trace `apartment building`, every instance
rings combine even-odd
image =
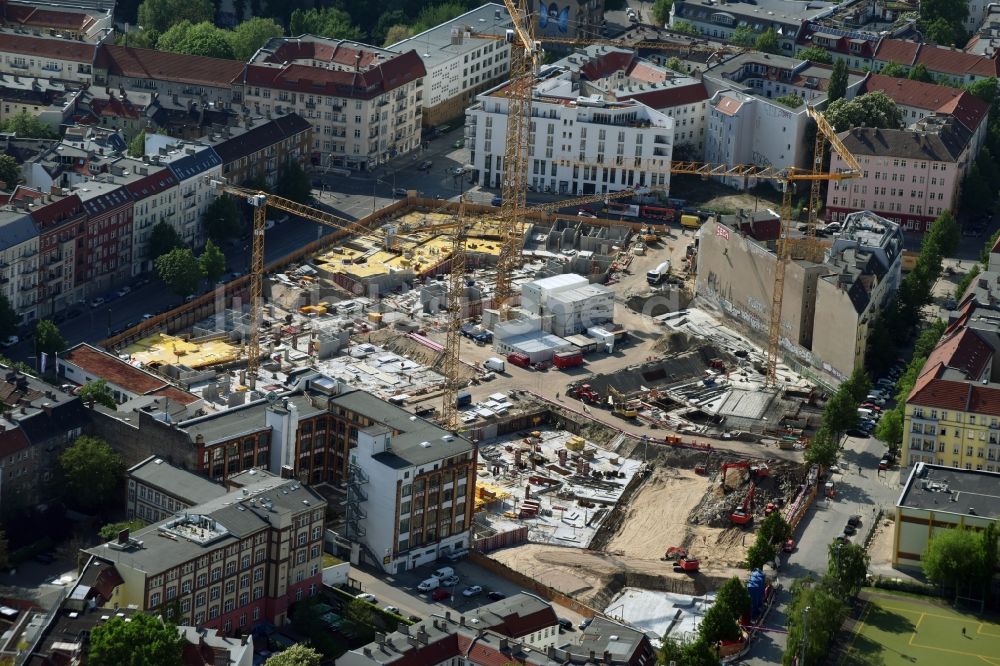
[[[824,265],[831,271],[817,280],[815,296],[816,300],[811,352],[846,377],[855,369],[864,367],[869,338],[874,321],[895,295],[900,285],[903,235],[898,225],[868,211],[860,211],[846,215],[841,231],[824,257]]]
[[[669,26],[674,26],[679,21],[690,22],[702,36],[728,41],[739,27],[749,28],[754,34],[760,34],[772,28],[777,34],[779,47],[784,55],[791,55],[797,38],[808,23],[832,15],[837,9],[836,3],[820,2],[803,3],[792,0],[757,0],[752,4],[730,2],[723,5],[713,0],[678,0],[671,6]]]
[[[329,399],[331,410],[364,415],[369,425],[360,425],[350,436],[357,442],[350,449],[346,522],[348,537],[360,543],[369,563],[389,573],[396,573],[436,561],[440,557],[470,548],[470,533],[475,497],[477,450],[473,443],[362,391],[351,391]]]
[[[273,38],[257,52],[246,67],[244,81],[245,105],[256,115],[295,113],[308,120],[313,127],[312,163],[318,165],[361,171],[368,171],[420,146],[426,68],[415,51],[401,53],[348,41],[304,35],[298,38]]]
[[[38,290],[36,317],[48,316],[82,300],[85,296],[86,264],[82,257],[87,256],[86,240],[87,212],[78,194],[51,197],[50,201],[32,209],[30,214],[39,231]]]
[[[146,134],[146,152],[150,158],[150,164],[156,166],[166,166],[172,173],[177,183],[177,214],[168,219],[189,247],[198,248],[205,244],[206,236],[202,216],[207,208],[218,195],[218,190],[210,183],[221,175],[222,160],[212,147],[197,142],[181,141],[165,135]]]
[[[269,119],[246,116],[240,124],[215,127],[205,141],[211,144],[221,161],[221,174],[228,182],[240,185],[251,179],[259,179],[273,186],[285,167],[293,161],[303,166],[310,159],[313,129],[309,122],[297,114],[290,113],[285,115],[273,116]]]
[[[150,256],[149,248],[153,227],[161,221],[176,222],[180,195],[180,189],[174,172],[165,166],[151,164],[147,156],[140,160],[122,157],[115,160],[111,164],[112,173],[117,173],[133,200],[133,218],[131,275],[135,276],[154,269],[153,263],[155,257]]]
[[[155,456],[150,457],[127,469],[126,513],[129,520],[141,520],[147,523],[155,523],[222,496],[227,492],[225,487],[169,463]]]
[[[421,33],[386,47],[390,51],[403,54],[412,50],[418,54],[426,70],[424,90],[422,122],[425,127],[432,127],[463,116],[466,108],[477,94],[495,86],[507,77],[510,65],[510,45],[503,39],[478,38],[473,35],[482,34],[502,38],[513,25],[506,7],[501,3],[490,2]]]
[[[226,109],[243,104],[242,80],[246,64],[239,61],[108,44],[102,44],[94,57],[94,82],[97,86],[134,91],[155,92],[161,98],[176,102],[192,100],[207,108]]]
[[[534,189],[569,195],[583,195],[616,191],[633,187],[647,187],[666,192],[669,188],[675,124],[674,119],[635,100],[609,101],[599,94],[581,96],[580,84],[569,71],[551,67],[543,73],[534,88],[528,143],[528,185]],[[475,177],[483,187],[501,187],[508,106],[505,84],[477,96],[477,103],[467,111],[467,135]]]
[[[54,133],[58,133],[62,124],[69,121],[79,93],[70,89],[63,83],[49,79],[4,75],[0,73],[0,123],[8,120],[21,113],[26,113],[42,122]]]
[[[93,78],[93,65],[97,46],[91,43],[62,38],[36,36],[25,31],[17,32],[2,31],[0,38],[0,73],[12,76],[22,76],[51,79],[81,86],[89,85]]]
[[[102,167],[112,155],[126,152],[127,142],[119,131],[93,126],[74,125],[67,127],[60,141],[54,142],[26,157],[22,172],[25,184],[44,193],[60,195],[62,189],[87,182],[102,172]]]
[[[27,322],[35,318],[38,290],[39,230],[34,221],[26,211],[13,208],[9,210],[0,210],[0,295],[4,296],[23,321]]]
[[[113,566],[121,581],[111,592],[105,607],[137,606],[141,611],[162,612],[169,607],[176,609],[178,623],[218,630],[227,635],[250,632],[251,627],[265,621],[280,626],[287,620],[290,605],[317,592],[322,583],[321,565],[326,502],[322,496],[295,480],[269,478],[195,506],[175,516],[84,552]]]
[[[75,6],[71,3],[61,5],[43,0],[36,2],[23,0],[19,2],[3,2],[3,7],[0,13],[0,26],[16,30],[20,30],[84,42],[99,43],[114,29],[113,20],[114,3],[80,3]]]
[[[818,47],[826,50],[834,61],[843,60],[849,68],[856,70],[870,69],[876,49],[881,38],[877,33],[862,30],[846,28],[843,24],[834,26],[827,23],[809,23],[804,26],[796,41],[795,52],[797,56],[802,50],[812,47]]]
[[[553,66],[568,71],[574,82],[579,81],[580,96],[599,94],[606,98],[621,101],[633,100],[658,111],[674,120],[674,150],[685,154],[684,159],[701,160],[704,152],[704,139],[708,94],[704,85],[700,79],[679,75],[649,60],[637,57],[634,51],[607,46],[591,45],[577,49],[573,54],[556,62]]]
[[[993,4],[988,4],[983,13],[983,20],[973,31],[972,36],[965,46],[963,50],[968,53],[992,58],[997,55],[997,50],[1000,45],[1000,7]]]
[[[79,198],[87,215],[85,234],[82,249],[78,244],[77,253],[78,270],[83,265],[83,270],[77,273],[78,284],[82,282],[84,296],[88,298],[104,292],[113,286],[124,283],[132,274],[133,200],[124,186],[114,182],[93,181],[74,186],[73,191]]]
[[[926,117],[911,129],[891,130],[868,128],[855,128],[839,135],[847,148],[859,161],[863,170],[863,177],[829,184],[826,206],[831,221],[839,221],[852,211],[868,209],[901,225],[905,230],[920,233],[928,230],[933,220],[945,210],[954,211],[957,205],[960,185],[974,158],[971,148],[972,133],[952,117],[935,115]],[[840,156],[834,153],[831,157],[831,170],[847,168]]]
[[[879,72],[890,62],[900,64],[906,72],[921,63],[936,80],[960,87],[976,81],[1000,76],[1000,61],[992,58],[932,44],[899,39],[885,38],[880,41],[872,60],[872,71]]]
[[[702,80],[710,96],[704,155],[704,161],[731,165],[746,164],[807,168],[812,154],[812,143],[809,139],[812,123],[808,116],[807,106],[823,105],[832,72],[832,66],[816,64],[796,58],[756,53],[745,53],[721,61],[705,71]],[[716,177],[719,181],[739,190],[756,185],[756,181],[738,177]],[[863,76],[851,73],[848,77],[848,97],[852,97],[863,83]],[[792,95],[802,101],[795,107],[779,102],[777,98]]]

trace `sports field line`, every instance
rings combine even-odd
[[[844,662],[850,655],[854,649],[854,645],[858,636],[859,636],[864,628],[867,618],[873,605],[871,601],[867,599],[865,608],[862,613],[849,645],[840,663],[843,664]]]
[[[952,615],[946,615],[931,613],[911,608],[879,605],[880,607],[887,610],[891,610],[904,613],[918,614],[943,619],[961,621],[968,621],[968,619],[958,614]],[[996,637],[1000,637],[1000,635],[996,635]]]
[[[983,627],[986,626],[986,623],[979,623],[977,630],[977,634],[986,636],[994,638],[1000,638],[1000,633],[996,633],[985,631],[983,631]]]
[[[924,649],[934,650],[936,651],[988,660],[988,657],[984,657],[982,654],[932,646],[913,642],[914,638],[918,635],[914,632],[908,642],[908,646]]]

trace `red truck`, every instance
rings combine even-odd
[[[529,368],[531,364],[530,358],[526,355],[515,351],[507,356],[507,361],[512,364],[524,368]]]
[[[560,369],[564,369],[578,366],[583,363],[583,356],[581,352],[576,351],[574,352],[559,352],[554,355],[553,360],[553,364]]]

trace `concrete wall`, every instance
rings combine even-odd
[[[350,562],[342,562],[339,564],[327,567],[322,570],[322,578],[324,586],[333,587],[339,587],[347,584],[350,571]]]
[[[864,362],[864,353],[867,342],[867,325],[861,327],[856,311],[847,292],[827,280],[820,280],[816,293],[816,311],[812,349],[815,354],[823,359],[845,375],[849,375],[857,365]]]
[[[930,539],[941,531],[959,526],[980,531],[993,521],[989,517],[962,515],[945,511],[937,512],[914,508],[896,506],[895,530],[893,546],[893,566],[910,567],[920,567],[920,559]],[[950,495],[942,494],[941,503],[948,503]],[[957,509],[961,510],[960,502]]]
[[[129,414],[117,413],[97,405],[91,412],[91,421],[88,432],[107,441],[112,448],[122,456],[126,467],[134,465],[154,454],[172,464],[191,471],[198,469],[197,449],[184,432],[158,421],[145,412],[133,412]]]

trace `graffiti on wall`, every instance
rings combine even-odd
[[[568,30],[569,12],[569,5],[560,10],[554,1],[546,6],[543,2],[539,12],[539,28],[543,30],[551,26],[556,28],[560,32],[565,34]]]

